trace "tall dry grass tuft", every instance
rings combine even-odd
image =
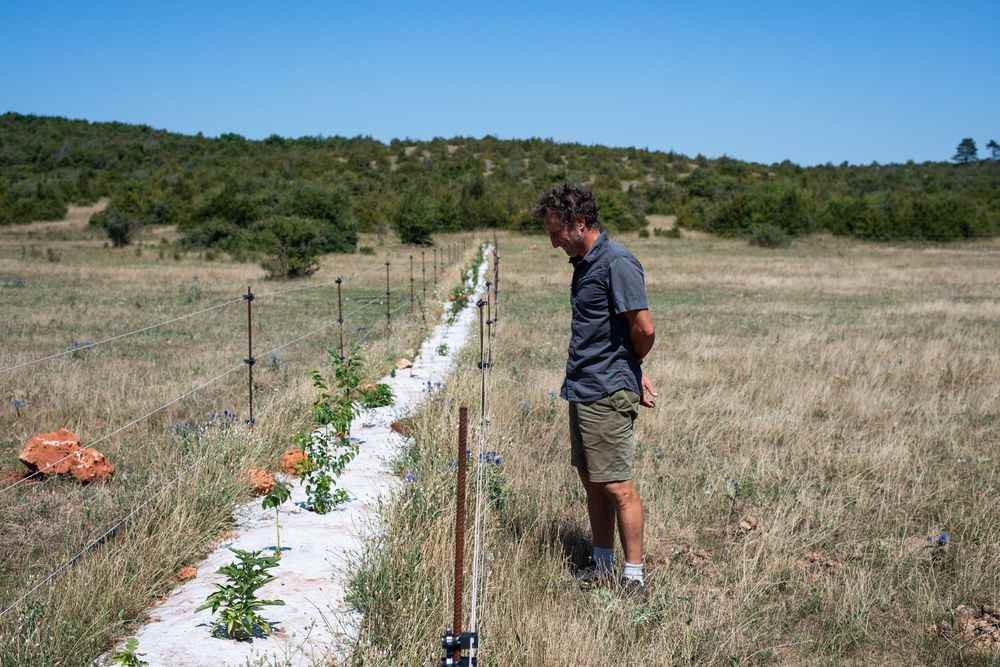
[[[501,452],[503,463],[487,468],[486,577],[481,614],[482,660],[501,665],[718,664],[986,664],[1000,659],[1000,645],[970,641],[955,628],[954,609],[1000,603],[1000,318],[999,243],[932,248],[874,246],[819,238],[776,253],[724,241],[652,239],[629,244],[645,266],[659,340],[645,366],[659,389],[659,408],[643,411],[638,422],[637,479],[647,513],[646,544],[649,597],[644,601],[622,599],[612,591],[581,592],[572,576],[590,554],[583,493],[569,462],[565,403],[556,398],[568,335],[568,269],[563,256],[513,236],[501,242],[508,299],[503,307],[491,395],[492,431],[485,449]],[[355,665],[424,664],[440,656],[437,637],[450,622],[456,418],[460,402],[478,415],[478,372],[468,351],[459,372],[415,420],[415,441],[399,458],[398,471],[414,473],[398,499],[384,507],[385,533],[358,558],[352,598],[364,613],[363,642],[354,655]]]

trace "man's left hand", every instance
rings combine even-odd
[[[642,380],[642,394],[640,400],[640,405],[648,408],[655,407],[655,399],[658,395],[649,378],[645,373],[643,373]]]

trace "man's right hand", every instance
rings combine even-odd
[[[640,405],[649,408],[655,407],[655,399],[658,395],[647,374],[643,372],[641,384],[642,393],[640,399]]]

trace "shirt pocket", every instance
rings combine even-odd
[[[579,283],[574,301],[574,316],[580,319],[593,320],[607,317],[609,312],[609,294],[606,284],[598,278],[588,278]]]

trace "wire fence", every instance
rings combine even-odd
[[[114,428],[87,444],[93,446],[104,442],[246,368],[250,376],[249,391],[251,404],[253,391],[252,372],[254,360],[250,314],[255,299],[286,296],[291,293],[336,285],[339,292],[344,282],[343,278],[254,295],[249,288],[246,295],[176,317],[108,337],[80,347],[55,353],[0,369],[1,373],[53,360],[81,350],[109,343],[245,302],[248,310],[247,337],[250,355],[240,363],[231,365],[179,395]],[[419,307],[423,315],[426,297],[417,298],[413,273],[414,262],[411,258],[408,300],[404,289],[397,291],[399,303],[394,306],[391,285],[387,282],[385,294],[378,297],[369,296],[349,298],[350,308],[338,307],[337,317],[326,321],[321,325],[272,347],[259,355],[265,356],[274,354],[338,326],[343,334],[346,322],[363,321],[381,306],[385,307],[386,327],[370,324],[355,331],[357,345],[364,344],[381,331],[388,336],[392,331],[392,319],[407,309],[412,313]],[[86,554],[114,536],[120,528],[157,499],[195,466],[196,462],[185,468],[157,489],[146,494],[143,501],[39,580],[0,611],[0,619],[24,602],[43,586],[53,581]],[[74,456],[80,457],[79,451],[74,451],[0,489],[0,496],[53,469],[59,463]],[[449,258],[453,263],[462,256],[456,247],[449,251]],[[422,323],[426,318],[411,317],[404,325],[411,326]],[[446,269],[443,260],[439,264],[435,255],[435,274]],[[480,435],[480,450],[485,436],[485,416]],[[426,276],[421,290],[426,295]],[[477,483],[477,504],[481,486]],[[489,337],[491,349],[493,337]],[[252,417],[248,424],[253,426]]]

